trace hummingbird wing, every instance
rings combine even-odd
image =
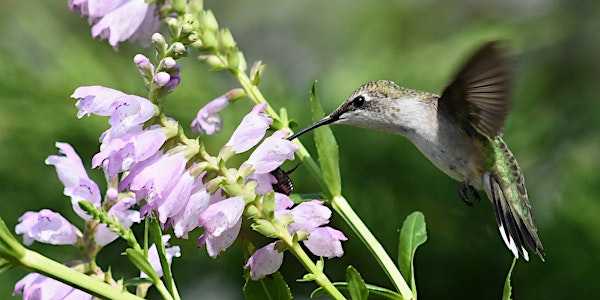
[[[491,137],[502,135],[505,119],[509,110],[509,73],[506,59],[501,54],[497,42],[489,42],[474,54],[456,75],[451,83],[445,88],[438,102],[439,107],[455,117],[461,123],[469,124],[481,132]]]
[[[491,139],[492,146],[496,154],[494,160],[494,166],[491,172],[484,173],[484,188],[489,198],[493,203],[495,215],[501,235],[506,245],[518,259],[519,254],[527,260],[529,259],[525,244],[527,244],[544,262],[544,253],[542,244],[537,234],[537,230],[528,198],[523,175],[514,157],[504,142],[499,136]]]

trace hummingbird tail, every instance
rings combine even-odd
[[[493,172],[487,172],[484,176],[484,188],[493,205],[496,219],[502,237],[505,243],[517,259],[521,255],[525,260],[529,260],[529,256],[524,244],[527,244],[544,262],[544,252],[542,244],[537,234],[537,228],[534,221],[524,182],[524,178],[514,157],[503,141],[498,138],[496,140],[500,155],[496,161],[496,170]]]

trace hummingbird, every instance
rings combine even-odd
[[[450,177],[460,182],[458,189],[459,196],[466,204],[472,205],[480,199],[477,190],[483,190],[492,203],[498,227],[503,241],[515,257],[530,260],[525,244],[544,261],[544,250],[538,235],[526,189],[523,174],[514,156],[502,138],[505,120],[510,108],[510,77],[507,57],[503,55],[498,41],[493,41],[484,45],[470,57],[439,96],[435,94],[401,87],[391,81],[383,80],[369,82],[359,87],[334,111],[320,120],[300,130],[287,139],[292,140],[307,132],[326,124],[345,124],[399,135],[409,139],[433,164]]]

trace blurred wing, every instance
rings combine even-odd
[[[465,122],[480,131],[491,137],[502,135],[504,125],[504,121],[508,113],[510,104],[509,99],[509,90],[510,86],[507,62],[500,52],[497,42],[492,42],[485,45],[472,56],[457,74],[454,79],[443,92],[439,102],[439,106],[455,117],[458,121]]]

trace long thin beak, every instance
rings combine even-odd
[[[302,129],[291,136],[287,138],[287,139],[291,141],[303,134],[321,126],[329,124],[334,122],[338,120],[338,118],[329,116],[327,116],[322,119]]]

